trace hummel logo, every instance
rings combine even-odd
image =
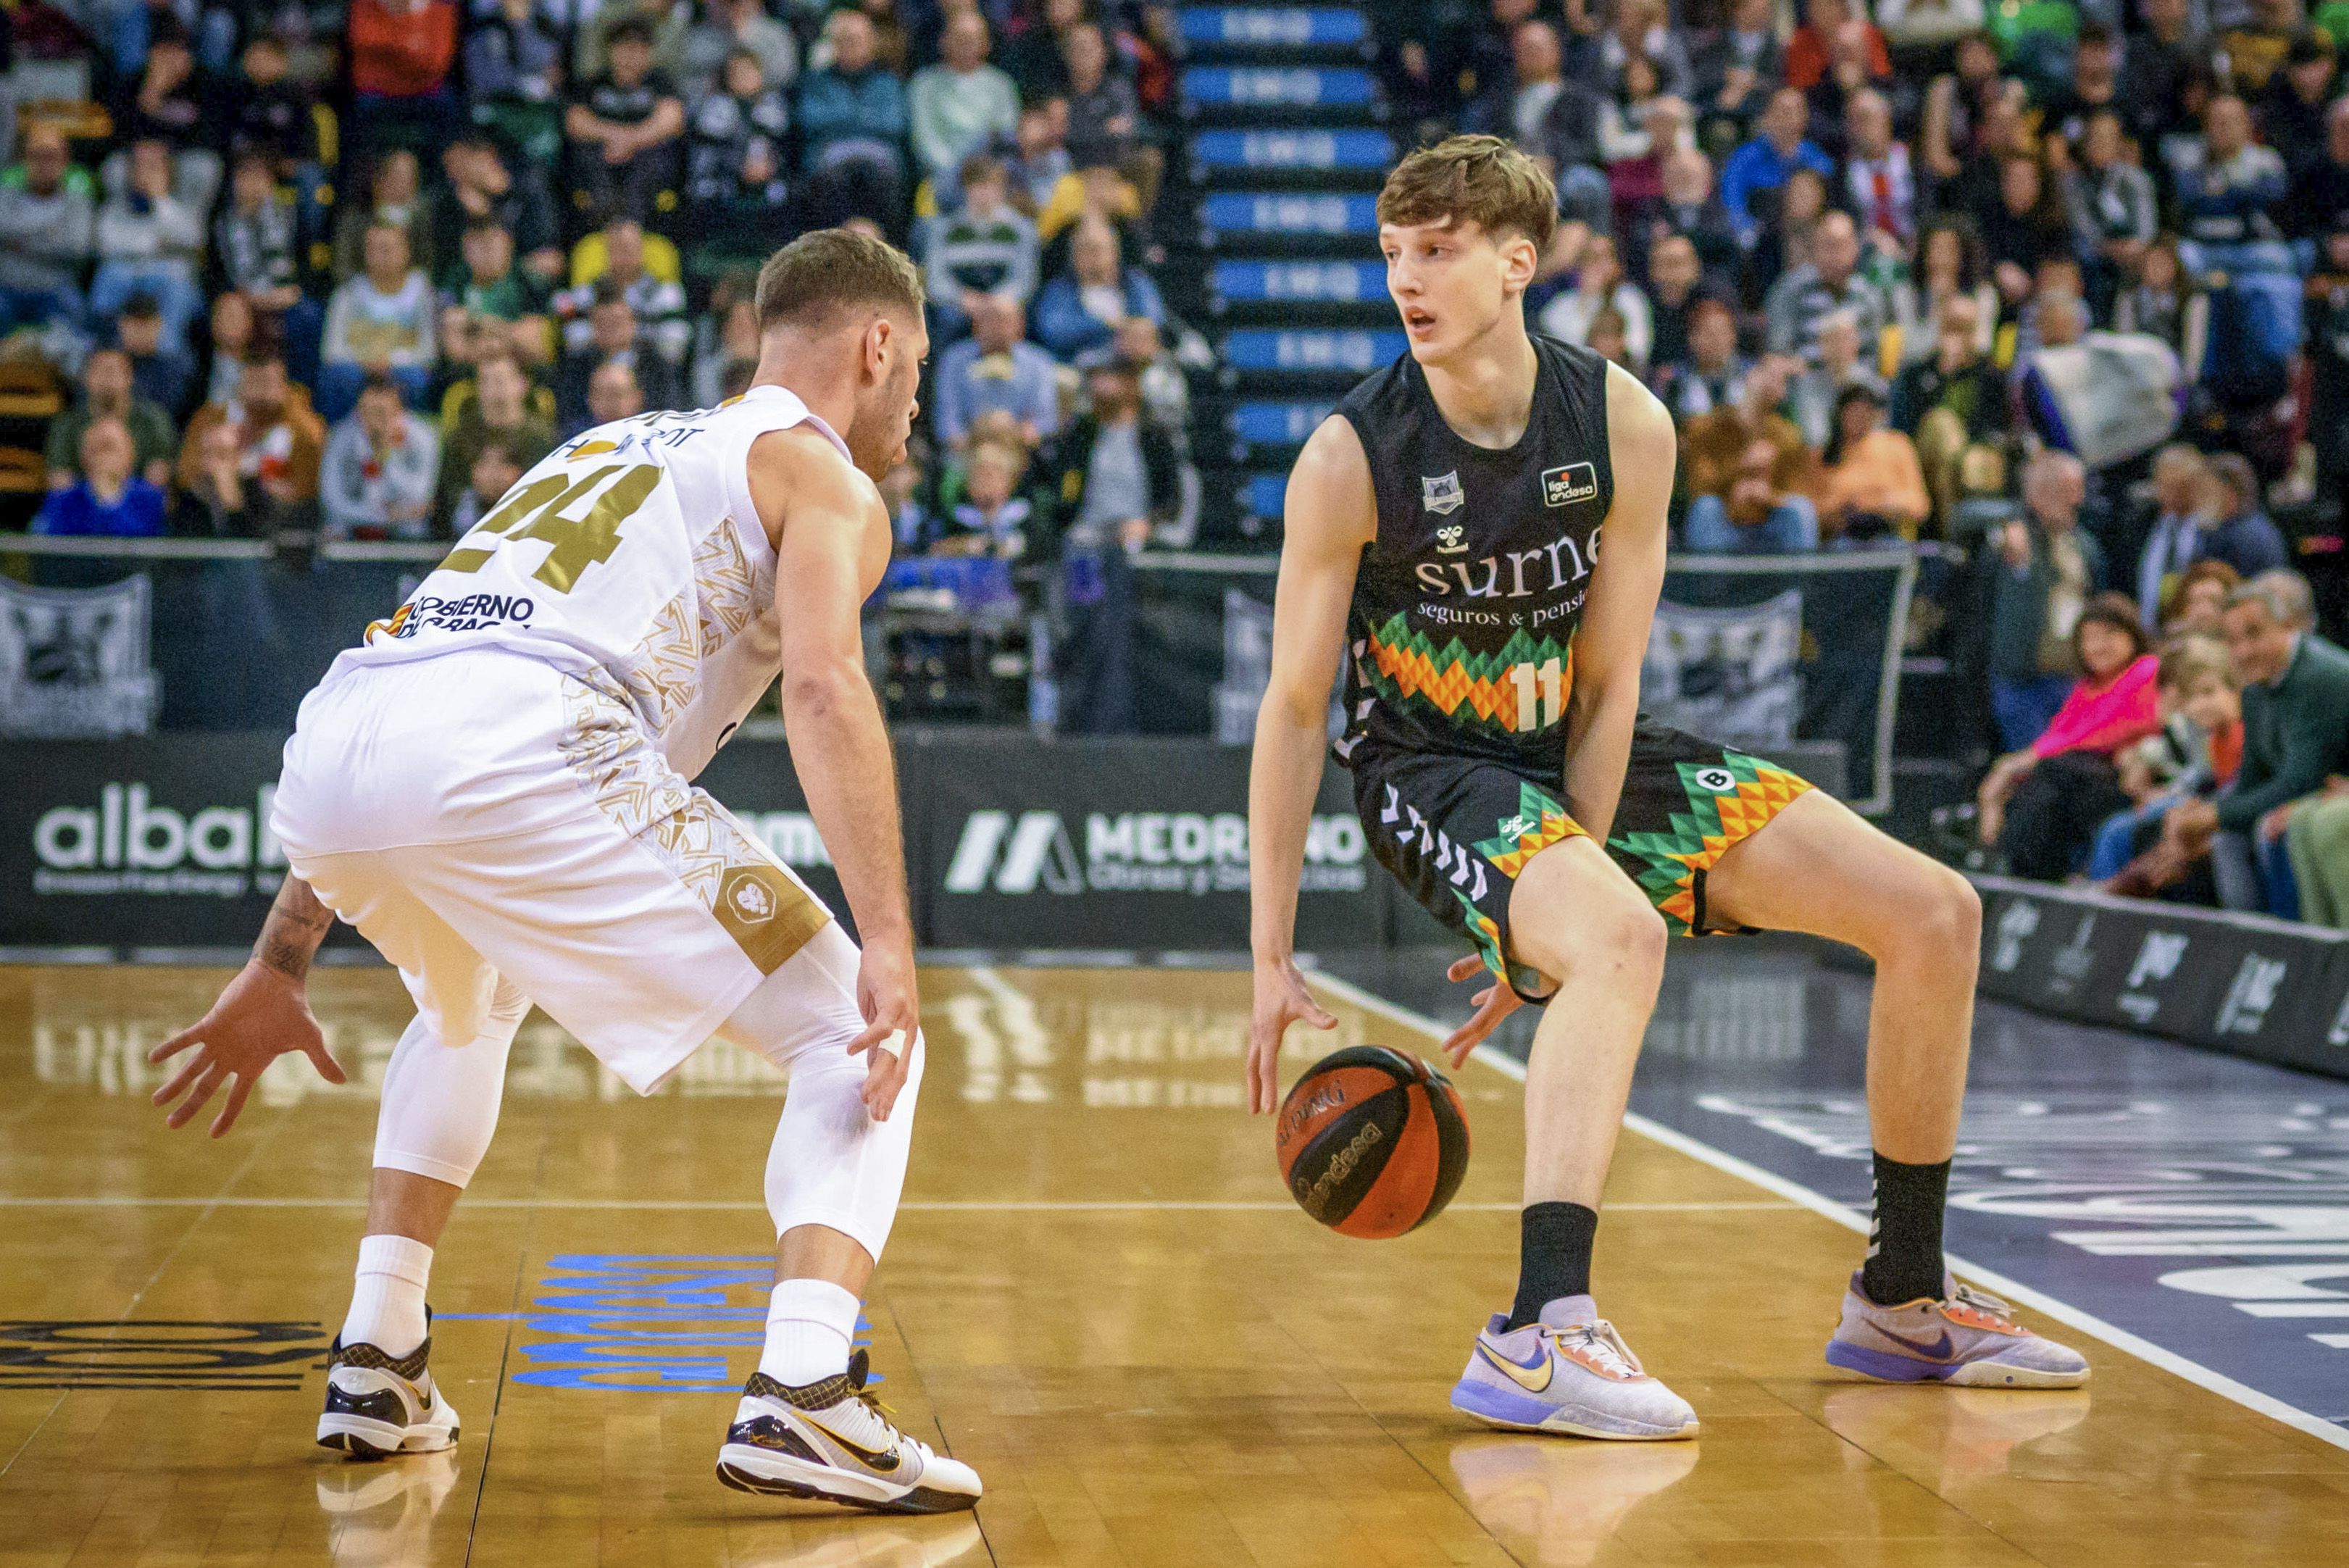
[[[1517,838],[1532,831],[1536,825],[1522,814],[1501,823],[1498,826],[1498,836],[1505,838]]]
[[[1520,1366],[1480,1341],[1476,1348],[1486,1361],[1527,1392],[1537,1394],[1547,1391],[1555,1375],[1555,1357],[1546,1349],[1538,1367],[1538,1381],[1534,1376],[1536,1368]]]
[[[1437,547],[1438,553],[1446,555],[1466,553],[1468,546],[1464,538],[1464,525],[1454,524],[1438,528],[1435,532],[1438,544]]]

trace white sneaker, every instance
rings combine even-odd
[[[396,1454],[431,1452],[454,1447],[460,1430],[460,1416],[432,1380],[428,1365],[431,1341],[429,1336],[407,1355],[395,1358],[370,1344],[343,1345],[338,1336],[330,1347],[326,1403],[316,1431],[318,1446],[344,1451],[361,1459],[383,1459]]]
[[[1510,1332],[1504,1315],[1495,1314],[1478,1339],[1451,1400],[1454,1407],[1495,1427],[1622,1440],[1677,1439],[1695,1437],[1700,1426],[1692,1407],[1644,1370],[1611,1324],[1599,1317],[1589,1295],[1578,1295],[1547,1303],[1540,1321]]]
[[[974,1469],[900,1432],[885,1416],[877,1399],[864,1391],[869,1365],[865,1352],[854,1354],[846,1373],[801,1386],[788,1386],[759,1372],[750,1377],[719,1456],[717,1471],[720,1482],[737,1490],[763,1494],[819,1499],[889,1512],[931,1513],[972,1508],[984,1490]]]

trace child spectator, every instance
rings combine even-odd
[[[527,470],[507,442],[493,441],[482,446],[469,469],[466,481],[446,515],[451,535],[460,537],[479,523]]]
[[[478,456],[492,445],[501,447],[525,471],[552,451],[556,441],[554,424],[532,408],[533,388],[511,348],[496,348],[484,353],[475,372],[471,397],[455,398],[458,406],[444,417],[440,434],[442,454],[436,508],[442,516],[453,516],[461,486],[471,481]]]
[[[102,348],[89,353],[82,368],[83,394],[78,404],[51,420],[45,449],[48,487],[53,491],[68,488],[83,477],[79,464],[82,439],[91,425],[100,420],[119,420],[132,439],[134,472],[160,489],[168,488],[179,438],[169,411],[137,394],[129,357],[118,348]]]
[[[1015,560],[1026,553],[1032,506],[1028,498],[1015,493],[1028,461],[1022,449],[999,441],[974,442],[968,457],[963,501],[952,510],[954,530],[937,543],[941,553],[984,555]]]
[[[134,446],[130,431],[121,418],[106,414],[88,423],[79,442],[80,477],[67,488],[51,492],[32,523],[31,531],[37,535],[157,536],[166,533],[162,491],[134,472]]]
[[[319,384],[321,415],[335,420],[354,408],[363,381],[371,371],[390,374],[412,404],[423,400],[437,358],[436,296],[422,269],[411,265],[406,231],[388,223],[369,227],[364,241],[365,269],[334,292],[327,309]]]
[[[399,387],[388,375],[378,372],[368,375],[354,412],[333,428],[323,455],[319,482],[328,538],[423,538],[429,534],[439,467],[440,440],[429,424],[403,406]]]
[[[2207,841],[2189,846],[2163,828],[2175,806],[2212,794],[2231,783],[2240,765],[2242,745],[2240,691],[2225,645],[2217,638],[2196,634],[2175,639],[2160,653],[2157,679],[2159,701],[2167,719],[2164,732],[2121,754],[2121,780],[2135,804],[2106,820],[2095,835],[2086,872],[2090,879],[2116,890],[2147,895],[2181,879],[2191,861],[2207,851]],[[2167,852],[2141,863],[2140,856],[2157,847],[2147,838],[2158,839]],[[2112,886],[2126,871],[2130,875],[2126,886]]]
[[[185,349],[164,341],[161,312],[151,297],[135,294],[123,306],[116,324],[116,343],[130,358],[135,389],[139,396],[178,416],[187,406],[195,374],[194,361]],[[241,296],[228,295],[222,299],[233,299],[251,316]]]

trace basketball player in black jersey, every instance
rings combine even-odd
[[[1248,1075],[1252,1109],[1274,1109],[1280,1037],[1292,1021],[1330,1027],[1291,960],[1296,896],[1338,659],[1349,655],[1347,728],[1332,751],[1353,774],[1357,805],[1375,854],[1418,900],[1476,947],[1451,976],[1495,975],[1445,1049],[1455,1064],[1523,1000],[1548,1001],[1528,1059],[1521,1270],[1516,1303],[1480,1334],[1453,1404],[1495,1425],[1627,1439],[1692,1436],[1695,1414],[1642,1367],[1591,1303],[1588,1276],[1597,1208],[1661,972],[1667,934],[1793,929],[1857,945],[1877,961],[1868,1077],[1878,1196],[1867,1264],[1849,1282],[1829,1361],[1879,1379],[2068,1387],[2087,1376],[2083,1358],[2020,1327],[2002,1303],[1949,1281],[1940,1252],[1941,1213],[1963,1087],[1979,936],[1979,901],[1962,877],[1880,834],[1826,794],[1770,763],[1656,724],[1638,712],[1639,670],[1664,571],[1676,440],[1667,410],[1631,376],[1587,350],[1527,335],[1522,296],[1556,224],[1556,192],[1538,165],[1499,139],[1458,136],[1402,161],[1379,197],[1380,238],[1410,352],[1352,391],[1306,444],[1289,482],[1269,686],[1256,730],[1250,800],[1255,1004]]]

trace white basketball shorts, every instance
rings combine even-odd
[[[639,1093],[649,1093],[772,974],[791,963],[832,920],[823,904],[726,810],[671,768],[615,684],[509,651],[481,649],[397,664],[345,667],[306,699],[286,752],[272,823],[295,872],[397,966],[427,1023],[451,1046],[477,1038],[502,978],[539,1005]],[[805,953],[811,1007],[837,1003],[836,963]]]

